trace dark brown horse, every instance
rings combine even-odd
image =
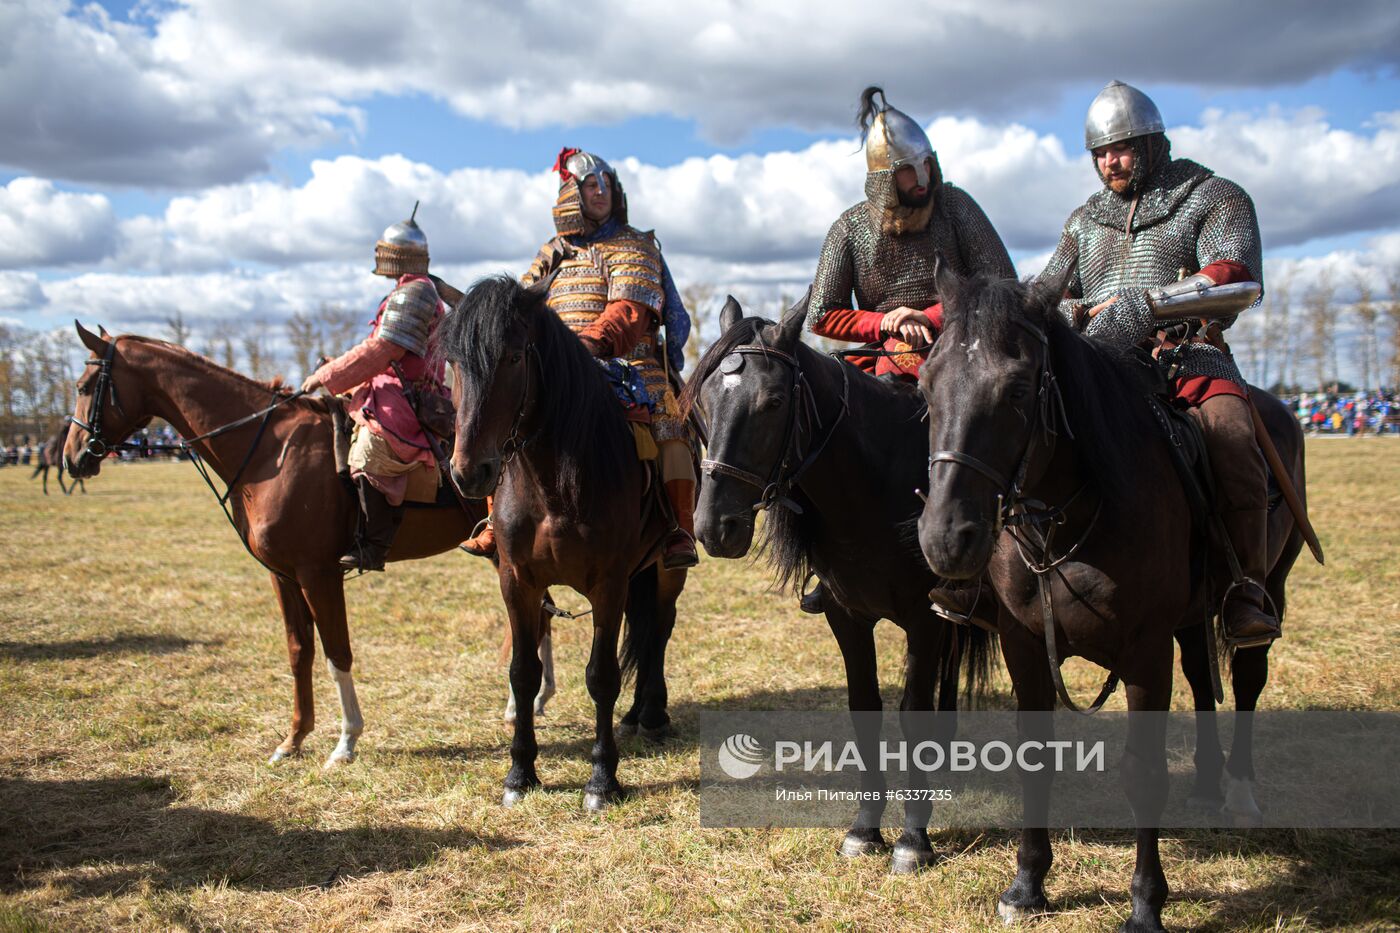
[[[52,434],[47,442],[40,449],[37,456],[37,464],[30,478],[42,478],[43,495],[48,495],[47,481],[50,469],[56,469],[58,482],[64,495],[71,495],[73,488],[79,488],[86,495],[85,483],[81,477],[74,477],[71,487],[64,482],[65,467],[63,461],[63,451],[70,425],[66,418],[61,426]]]
[[[874,633],[876,622],[888,618],[904,630],[907,640],[902,711],[939,711],[940,735],[905,735],[910,742],[953,737],[962,660],[970,688],[990,663],[989,638],[985,630],[957,627],[932,612],[927,594],[938,582],[920,553],[912,530],[920,508],[914,490],[922,484],[929,449],[920,421],[925,409],[919,394],[821,354],[801,342],[808,302],[802,301],[777,324],[743,317],[738,304],[731,297],[720,315],[722,334],[700,361],[682,404],[702,404],[710,431],[705,486],[697,507],[697,532],[709,555],[736,559],[751,551],[758,512],[767,509],[761,545],[782,588],[793,589],[815,571],[828,591],[823,611],[843,657],[851,711],[878,711],[882,708]],[[870,792],[840,847],[849,856],[889,851],[880,829],[886,798],[885,780],[876,768],[862,773],[862,790]],[[932,863],[935,857],[927,832],[933,806],[927,797],[909,794],[903,827],[890,860],[894,872],[909,872]],[[873,719],[856,720],[864,760],[875,760],[878,729],[864,729]],[[915,769],[909,775],[919,788],[927,775]],[[928,721],[929,717],[907,717],[905,727]]]
[[[350,545],[358,510],[352,494],[336,477],[329,401],[324,398],[294,398],[281,385],[254,381],[173,344],[137,336],[94,335],[78,325],[78,335],[92,354],[82,378],[64,456],[73,477],[91,477],[99,471],[104,453],[157,416],[169,422],[182,437],[194,439],[273,406],[267,414],[205,440],[194,440],[190,447],[226,485],[233,484],[228,504],[233,523],[251,554],[268,568],[284,619],[294,686],[291,728],[271,760],[297,755],[315,724],[312,677],[317,632],[341,703],[343,732],[326,765],[351,762],[364,724],[351,674],[353,660],[348,629],[342,572],[336,560]],[[396,561],[427,557],[456,548],[485,512],[478,505],[467,511],[455,506],[444,508],[409,508],[388,559]]]
[[[941,274],[938,291],[945,296],[944,329],[919,379],[929,407],[931,460],[928,499],[919,523],[920,545],[934,572],[959,580],[986,574],[1001,604],[999,621],[1002,649],[1021,711],[1052,710],[1057,697],[1058,666],[1051,659],[1078,655],[1111,670],[1127,688],[1128,736],[1120,776],[1138,827],[1131,914],[1123,929],[1157,931],[1168,888],[1159,855],[1158,828],[1168,789],[1164,717],[1134,713],[1168,710],[1172,685],[1173,637],[1178,637],[1198,708],[1214,708],[1205,670],[1207,606],[1217,605],[1230,576],[1217,566],[1200,573],[1192,515],[1164,436],[1147,399],[1150,385],[1142,362],[1082,338],[1059,318],[1060,282],[1037,286]],[[1015,882],[1001,896],[998,908],[1005,920],[1048,909],[1042,883],[1053,859],[1047,830],[1051,769],[1023,774],[1024,824]],[[1282,614],[1285,580],[1303,542],[1288,510],[1276,507],[1270,518],[1267,590]],[[1303,488],[1302,438],[1296,423],[1277,400],[1256,390],[1255,397],[1298,490]],[[1236,710],[1252,710],[1267,673],[1267,647],[1235,654]],[[1230,803],[1254,806],[1247,782],[1253,778],[1245,729],[1226,767]],[[1054,738],[1047,716],[1021,719],[1022,740]],[[1210,765],[1211,749],[1198,750],[1197,763]],[[1198,785],[1198,793],[1218,797],[1220,788]],[[1054,526],[1053,548],[1041,532]]]
[[[459,401],[452,476],[462,494],[475,497],[493,493],[500,582],[512,629],[511,686],[516,697],[534,696],[540,687],[541,667],[535,652],[521,648],[537,643],[541,603],[550,585],[564,584],[584,595],[592,606],[593,642],[585,680],[597,707],[591,776],[584,789],[584,806],[602,810],[621,794],[613,714],[625,670],[636,668],[636,702],[621,724],[658,735],[669,728],[663,654],[675,620],[675,604],[687,578],[685,572],[661,570],[656,556],[672,524],[658,497],[658,480],[638,457],[637,443],[603,371],[582,344],[546,304],[543,287],[527,288],[504,276],[476,282],[440,327],[440,347],[454,369]],[[535,768],[537,754],[533,710],[519,705],[502,803],[510,805],[541,783]],[[628,626],[621,666],[616,652],[625,610]]]

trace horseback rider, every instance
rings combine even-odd
[[[362,571],[381,571],[404,512],[403,502],[411,486],[439,482],[437,466],[427,436],[407,398],[398,373],[410,381],[415,392],[434,391],[446,396],[443,362],[429,362],[429,348],[435,327],[446,310],[428,273],[429,254],[426,236],[416,223],[416,204],[411,218],[388,227],[376,244],[374,273],[395,280],[395,287],[381,302],[367,338],[345,354],[322,364],[300,387],[304,393],[323,387],[333,394],[352,393],[347,409],[355,424],[349,452],[351,475],[356,482],[363,519],[353,547],[339,561],[341,568]]]
[[[545,243],[521,281],[528,286],[551,276],[547,302],[594,356],[604,360],[622,359],[644,384],[664,487],[678,523],[663,545],[662,563],[669,570],[697,565],[693,523],[696,481],[689,429],[680,414],[673,382],[684,365],[684,346],[692,325],[652,231],[639,231],[628,224],[627,199],[614,169],[600,157],[577,149],[564,148],[553,166],[561,181],[553,216],[558,235]],[[482,533],[463,545],[473,553],[488,555],[494,551],[494,534],[489,521]],[[658,333],[664,323],[667,334],[663,345]]]
[[[882,88],[869,87],[862,93],[857,121],[864,139],[868,172],[865,184],[866,199],[847,209],[831,227],[821,251],[809,305],[808,326],[816,334],[838,340],[880,344],[881,354],[858,358],[858,364],[877,375],[913,383],[939,328],[942,309],[933,275],[938,257],[963,276],[980,272],[1014,278],[1015,271],[1004,244],[976,201],[965,191],[944,181],[931,142],[918,123],[886,102]]]
[[[1158,107],[1140,90],[1114,80],[1092,102],[1085,123],[1085,145],[1104,186],[1069,216],[1058,247],[1040,278],[1051,281],[1073,268],[1061,312],[1089,337],[1126,348],[1146,342],[1161,344],[1157,333],[1183,315],[1180,308],[1167,315],[1161,301],[1232,283],[1262,283],[1261,237],[1253,201],[1241,187],[1191,160],[1173,159]],[[1221,317],[1202,301],[1189,316],[1209,320],[1208,326],[1176,349],[1171,387],[1176,405],[1189,409],[1202,430],[1213,474],[1219,512],[1246,581],[1231,589],[1223,612],[1228,639],[1237,646],[1264,645],[1280,635],[1279,623],[1263,590],[1267,564],[1267,479],[1262,455],[1256,443],[1246,383],[1219,334],[1234,321],[1234,312]]]
[[[898,382],[913,384],[940,327],[942,307],[934,276],[939,259],[963,276],[980,273],[1013,278],[1016,272],[1003,242],[976,201],[967,192],[943,180],[938,160],[923,129],[908,115],[888,105],[881,87],[868,87],[862,92],[857,120],[866,149],[866,199],[847,209],[832,225],[821,251],[809,302],[808,325],[813,333],[829,338],[876,345],[879,351],[854,360],[863,369]],[[800,602],[804,612],[822,613],[823,588],[819,584]],[[939,597],[954,613],[965,616],[971,608],[968,598]]]

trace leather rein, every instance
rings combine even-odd
[[[792,376],[789,390],[790,416],[786,424],[780,449],[782,453],[769,470],[766,477],[715,459],[703,459],[700,464],[702,472],[708,477],[719,475],[736,479],[761,491],[753,510],[757,512],[780,506],[798,514],[803,514],[803,507],[792,498],[792,489],[825,450],[849,410],[849,375],[845,366],[841,367],[843,385],[840,407],[820,443],[809,448],[804,456],[796,441],[803,428],[811,438],[823,427],[811,387],[796,356],[781,350],[759,344],[736,346],[721,362],[717,371],[726,375],[741,370],[743,355],[757,355],[778,360],[788,366]],[[726,360],[738,356],[739,362],[728,369]]]
[[[1074,439],[1065,411],[1063,398],[1051,364],[1048,337],[1043,329],[1019,317],[1014,322],[1030,333],[1041,347],[1040,375],[1034,414],[1030,420],[1017,467],[1010,476],[966,452],[948,449],[936,451],[929,458],[930,474],[935,463],[948,463],[966,467],[984,476],[998,489],[994,537],[1005,531],[1014,542],[1023,565],[1036,577],[1041,609],[1045,644],[1054,687],[1062,704],[1071,711],[1086,714],[1097,713],[1116,690],[1120,679],[1111,669],[1097,697],[1087,709],[1081,709],[1070,696],[1063,679],[1056,640],[1053,601],[1048,575],[1053,572],[1071,593],[1093,613],[1103,618],[1070,584],[1061,567],[1075,555],[1091,535],[1101,513],[1103,501],[1100,496],[1093,515],[1080,536],[1064,553],[1056,557],[1051,553],[1055,531],[1066,523],[1068,510],[1088,487],[1085,482],[1061,506],[1052,506],[1024,495],[1024,481],[1032,457],[1040,447],[1051,451],[1062,429],[1067,438]]]

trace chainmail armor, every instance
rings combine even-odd
[[[396,287],[386,300],[379,324],[377,335],[421,357],[427,355],[428,342],[436,319],[440,300],[436,290],[430,281],[417,279]]]
[[[1086,336],[1124,348],[1152,338],[1164,323],[1155,319],[1145,300],[1145,289],[1176,282],[1182,269],[1190,276],[1215,261],[1229,260],[1243,264],[1262,286],[1262,258],[1258,222],[1252,200],[1242,188],[1190,160],[1175,159],[1149,179],[1132,217],[1132,237],[1125,236],[1131,202],[1104,187],[1069,217],[1059,245],[1039,279],[1051,280],[1076,266],[1059,310],[1071,324],[1076,306],[1094,306],[1117,295],[1118,301],[1097,314],[1086,328]],[[1244,387],[1245,380],[1231,357],[1208,344],[1192,343],[1182,357],[1180,373],[1226,379]],[[1234,323],[1231,318],[1221,320],[1222,328]]]
[[[905,306],[921,310],[939,302],[935,279],[936,259],[941,256],[951,269],[964,276],[982,272],[1001,277],[1014,277],[1016,272],[1002,241],[973,197],[952,184],[944,183],[935,188],[936,203],[927,231],[899,236],[882,234],[876,194],[846,210],[830,229],[819,258],[808,315],[808,328],[818,325],[831,310],[850,307],[852,293],[858,309],[883,313]],[[871,172],[866,193],[881,183],[877,175],[893,177],[891,172]]]

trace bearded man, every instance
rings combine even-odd
[[[939,329],[942,309],[934,274],[938,259],[963,276],[980,273],[1013,278],[1016,273],[1003,242],[975,200],[967,192],[943,180],[938,160],[922,127],[904,113],[888,105],[881,87],[867,87],[861,96],[858,119],[867,156],[866,198],[845,211],[831,227],[821,251],[809,305],[808,327],[816,334],[837,340],[881,344],[881,356],[861,358],[860,365],[878,375],[913,382]]]
[[[553,214],[557,235],[545,243],[521,282],[527,285],[550,279],[547,302],[595,358],[621,361],[639,377],[648,397],[650,431],[656,443],[662,481],[678,525],[663,544],[662,563],[666,569],[688,568],[699,563],[694,541],[695,470],[689,429],[680,414],[671,377],[680,373],[691,322],[652,232],[629,226],[626,196],[614,169],[600,157],[577,149],[563,148],[553,168],[559,175],[559,191]],[[483,532],[464,545],[470,552],[486,556],[494,552],[494,534],[489,521]],[[664,344],[659,330],[665,325]]]
[[[1092,101],[1085,124],[1085,144],[1104,187],[1070,215],[1058,247],[1040,278],[1046,282],[1070,275],[1061,313],[1090,337],[1125,349],[1149,341],[1178,314],[1158,314],[1165,301],[1218,285],[1244,282],[1263,283],[1260,232],[1253,202],[1241,187],[1193,161],[1173,158],[1161,116],[1155,104],[1140,90],[1114,80]],[[1229,313],[1178,349],[1172,386],[1176,402],[1190,411],[1202,429],[1215,481],[1218,510],[1246,580],[1230,592],[1223,611],[1227,638],[1239,647],[1267,644],[1280,635],[1279,624],[1263,588],[1267,567],[1267,480],[1264,462],[1256,443],[1246,384],[1218,333],[1234,323]]]
[[[300,387],[306,394],[323,387],[335,395],[352,393],[346,409],[355,423],[349,453],[351,475],[357,485],[362,518],[353,547],[338,561],[344,570],[381,571],[405,510],[403,504],[411,484],[435,490],[440,479],[430,442],[406,396],[400,373],[416,393],[435,392],[450,398],[444,386],[444,362],[429,362],[429,345],[445,308],[428,273],[429,253],[425,234],[416,223],[417,204],[409,220],[389,226],[376,244],[374,273],[395,280],[394,288],[382,301],[368,337],[350,351],[321,365]]]

